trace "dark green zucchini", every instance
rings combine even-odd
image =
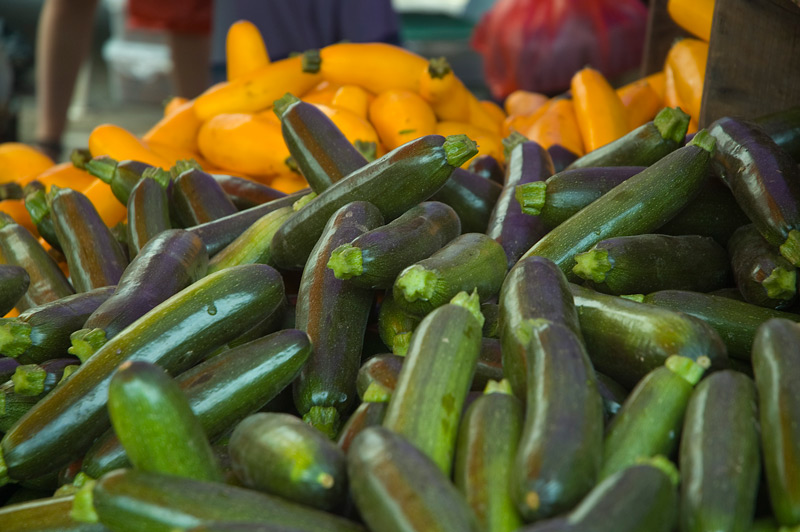
[[[710,161],[714,148],[714,139],[702,131],[687,145],[667,155],[646,169],[625,181],[611,190],[551,231],[526,252],[523,257],[537,255],[552,259],[570,279],[575,255],[590,248],[599,241],[618,236],[649,233],[661,226],[674,216],[694,198],[707,178]]]
[[[326,435],[294,416],[287,414],[262,412],[247,417],[238,424],[231,435],[228,447],[234,471],[245,486],[278,496],[302,504],[329,511],[338,510],[342,505],[347,492],[347,480],[345,454]]]
[[[213,440],[228,432],[242,419],[263,407],[291,383],[307,360],[311,351],[311,345],[306,333],[289,328],[252,341],[215,356],[176,376],[175,381],[184,393],[192,410],[197,417],[209,439]],[[95,479],[114,469],[128,466],[126,454],[113,430],[109,430],[95,442],[83,458],[82,470]]]
[[[0,265],[0,316],[6,315],[26,293],[30,285],[30,277],[27,272],[23,267],[15,265]]]
[[[0,386],[0,401],[3,405],[0,409],[0,432],[5,432],[11,427],[43,397],[48,393],[64,378],[73,372],[78,367],[79,361],[73,358],[51,359],[39,364],[19,365],[10,379]]]
[[[405,356],[410,342],[411,334],[421,320],[421,318],[405,311],[394,301],[391,290],[387,290],[381,303],[378,318],[378,331],[381,339],[387,348],[389,348],[395,355]]]
[[[343,426],[338,437],[337,445],[346,453],[355,437],[366,428],[372,426],[378,426],[382,424],[388,404],[387,402],[364,402],[359,405],[350,416],[347,421]]]
[[[74,289],[55,261],[39,243],[37,239],[25,228],[19,225],[9,216],[4,213],[0,213],[0,264],[14,265],[24,268],[28,275],[30,283],[28,289],[15,306],[21,312],[33,307],[54,301],[75,293]]]
[[[499,329],[502,352],[504,375],[510,382],[516,396],[521,400],[525,400],[527,396],[528,361],[530,332],[533,326],[541,319],[566,326],[576,334],[578,338],[582,338],[580,325],[570,289],[564,276],[551,260],[539,257],[531,257],[519,261],[505,279],[499,298]]]
[[[48,203],[47,204],[45,187],[37,181],[32,181],[26,185],[25,202],[24,200],[25,207],[40,236],[53,248],[61,251],[61,247],[56,234]]]
[[[171,215],[184,227],[191,227],[219,219],[237,212],[238,210],[219,184],[212,176],[196,168],[192,168],[185,171],[174,179],[170,197],[170,207]]]
[[[481,325],[472,312],[479,312],[477,302],[473,300],[466,304],[475,306],[472,310],[455,304],[441,306],[426,316],[414,332],[395,390],[390,399],[383,426],[401,435],[433,460],[440,469],[449,475],[452,465],[461,411],[474,374],[481,346]]]
[[[284,207],[290,207],[301,198],[308,194],[308,190],[304,190],[274,200],[207,223],[198,225],[188,229],[202,239],[206,246],[209,256],[212,257],[222,249],[233,241],[255,222],[267,214]]]
[[[228,197],[239,210],[243,210],[257,206],[286,196],[285,193],[250,179],[222,174],[211,174],[212,176],[222,188]]]
[[[60,189],[53,186],[47,194],[55,229],[69,268],[71,281],[77,292],[83,292],[104,286],[116,285],[129,262],[123,250],[102,220],[94,206],[88,198],[80,192],[70,189]]]
[[[61,467],[84,453],[95,439],[109,427],[106,409],[108,385],[114,371],[125,360],[143,360],[158,364],[170,373],[177,373],[199,361],[207,354],[247,330],[283,301],[283,284],[279,273],[267,265],[246,265],[228,269],[200,280],[154,308],[108,342],[62,385],[42,399],[28,415],[6,433],[0,444],[11,478],[21,480],[38,477]]]
[[[213,522],[206,525],[203,525],[189,529],[176,529],[175,532],[304,532],[303,529],[289,526],[276,525],[272,524],[243,522]]]
[[[760,326],[754,339],[752,360],[758,394],[761,441],[763,451],[764,469],[774,516],[781,525],[790,527],[800,525],[800,422],[800,396],[797,392],[796,385],[800,371],[800,352],[797,347],[800,343],[800,326],[791,321],[780,319],[771,319]]]
[[[589,355],[596,369],[606,374],[624,386],[631,388],[650,371],[663,365],[669,356],[678,355],[694,360],[703,368],[724,369],[729,365],[725,345],[714,329],[701,320],[680,312],[601,293],[572,284],[571,289]]]
[[[75,294],[29,309],[15,318],[0,319],[0,354],[14,357],[24,364],[37,363],[63,355],[70,346],[70,334],[81,328],[91,314],[114,293],[115,287],[111,285],[79,294]]]
[[[611,423],[605,434],[603,464],[599,478],[607,478],[635,464],[639,459],[672,454],[678,447],[685,412],[695,386],[703,376],[704,368],[692,360],[681,356],[670,356],[664,365],[652,370],[636,385]]]
[[[753,123],[755,124],[763,131],[784,151],[793,157],[796,162],[800,163],[800,106],[790,108],[753,119]]]
[[[272,238],[276,231],[289,217],[294,212],[291,207],[287,206],[268,213],[255,222],[233,241],[215,255],[209,264],[208,274],[229,267],[242,264],[256,263],[269,264],[271,260],[270,246]]]
[[[3,532],[109,532],[107,528],[99,523],[88,523],[74,520],[70,515],[73,504],[74,496],[65,497],[50,497],[8,506],[0,507],[0,521],[3,525]]]
[[[127,205],[127,236],[129,253],[132,258],[136,256],[146,243],[160,233],[171,228],[168,197],[166,188],[154,178],[143,178],[131,191]]]
[[[388,402],[397,385],[397,379],[403,365],[404,357],[391,354],[383,354],[372,357],[359,368],[356,384],[358,395],[363,402]]]
[[[764,322],[772,318],[779,318],[800,321],[800,315],[764,308],[741,301],[715,295],[684,291],[668,290],[645,295],[644,302],[688,314],[704,321],[716,330],[726,345],[729,356],[744,361],[750,361],[752,344],[757,328]]]
[[[466,411],[460,425],[455,462],[454,478],[455,484],[463,494],[475,514],[482,529],[494,532],[513,532],[521,526],[522,522],[511,495],[511,479],[523,422],[523,410],[521,402],[514,396],[507,381],[490,382],[484,394],[473,402]]]
[[[681,499],[681,530],[685,532],[703,532],[711,530],[722,530],[734,532],[750,532],[754,514],[760,474],[760,456],[756,388],[750,377],[734,371],[726,370],[711,375],[697,386],[688,404],[680,443]]]
[[[570,166],[573,162],[577,160],[579,156],[570,150],[558,144],[552,144],[547,150],[553,163],[554,168],[554,172],[561,172]]]
[[[461,223],[461,228],[464,233],[471,232],[482,233],[486,231],[490,220],[492,211],[502,191],[502,187],[493,181],[484,178],[461,168],[455,168],[450,177],[444,184],[439,191],[434,194],[431,199],[449,205],[456,212]]]
[[[370,530],[385,532],[396,532],[416,530],[430,532],[476,532],[482,529],[463,496],[432,460],[401,435],[381,427],[370,427],[363,430],[354,440],[348,451],[347,462],[352,496],[359,511]],[[460,414],[460,407],[455,410]]]
[[[466,233],[453,240],[431,256],[405,268],[396,278],[393,288],[394,303],[407,312],[421,316],[446,303],[461,291],[471,292],[476,288],[482,301],[497,295],[500,290],[506,272],[507,260],[502,246],[489,237],[481,233]]]
[[[166,475],[124,469],[112,472],[100,478],[89,492],[88,511],[80,512],[81,517],[90,518],[94,512],[95,518],[116,532],[171,532],[176,529],[189,528],[219,521],[252,522],[296,527],[307,532],[365,532],[362,526],[337,516],[287,501],[281,498],[250,490],[214,482],[207,482]]]
[[[504,170],[502,165],[491,155],[480,155],[472,159],[468,166],[468,170],[486,179],[489,179],[501,185],[504,183]]]
[[[544,183],[554,172],[553,163],[547,151],[535,142],[522,142],[512,149],[509,155],[506,169],[504,186],[492,212],[486,234],[502,245],[508,259],[508,267],[511,268],[525,252],[543,236],[547,231],[541,219],[524,213],[515,195],[517,186],[532,183]]]
[[[280,119],[282,135],[291,155],[301,174],[305,177],[313,191],[319,194],[351,173],[366,165],[367,161],[364,157],[350,142],[336,125],[315,105],[300,100],[289,93],[275,102],[274,110]]]
[[[436,135],[428,135],[409,142],[347,176],[333,185],[294,214],[275,235],[272,243],[275,262],[283,268],[302,269],[331,215],[342,206],[353,201],[368,201],[376,205],[387,220],[391,221],[419,202],[427,199],[447,181],[453,171],[477,152],[476,144],[465,136],[453,136],[447,139]]]
[[[367,231],[383,225],[384,221],[378,208],[367,202],[356,201],[343,206],[334,213],[326,225],[319,240],[312,250],[303,273],[297,300],[296,327],[308,334],[315,349],[293,386],[295,406],[304,419],[334,438],[340,423],[357,396],[355,383],[360,361],[366,327],[373,300],[373,293],[336,278],[327,265],[332,252],[341,245],[354,239]],[[326,427],[326,419],[332,420],[332,424]]]
[[[331,255],[328,265],[334,272],[335,276],[361,288],[390,288],[401,271],[416,262],[427,258],[461,234],[461,226],[458,215],[451,207],[436,201],[422,203],[410,209],[390,223],[367,232],[350,242],[336,248]]]
[[[481,305],[481,312],[484,317],[483,336],[489,338],[499,338],[499,304],[488,302]]]
[[[677,236],[647,234],[641,235],[616,237],[598,242],[590,250],[577,254],[573,273],[585,280],[587,285],[598,291],[618,295],[650,292],[673,289],[707,292],[728,286],[731,275],[730,261],[726,250],[712,238],[693,235]]]
[[[689,125],[690,117],[679,108],[672,108],[666,107],[657,114],[653,121],[646,123],[623,136],[579,158],[567,168],[574,168],[616,166],[650,166],[665,156],[681,147]]]
[[[127,205],[132,190],[148,170],[152,171],[153,167],[145,162],[127,160],[118,162],[107,156],[100,156],[87,161],[85,165],[86,171],[109,185],[114,195],[122,205]],[[164,172],[159,175],[169,175]]]
[[[0,433],[5,432],[12,426],[38,402],[40,398],[38,395],[26,395],[15,393],[15,384],[10,378],[0,385],[0,404],[2,404],[2,408],[0,408]],[[18,366],[23,368],[26,366]]]
[[[797,270],[790,262],[780,255],[778,251],[763,238],[754,225],[750,224],[739,228],[730,239],[728,245],[736,285],[745,300],[752,304],[768,308],[779,309],[791,306],[797,299]]]
[[[573,508],[596,483],[603,458],[603,408],[591,362],[579,337],[565,325],[542,320],[529,328],[527,391],[525,421],[513,468],[511,492],[520,514],[528,522],[557,515]]]
[[[604,421],[607,426],[610,421],[617,413],[621,407],[628,395],[628,391],[615,381],[609,377],[599,372],[595,372],[598,390],[603,402],[603,411]]]
[[[800,265],[800,170],[790,155],[782,150],[763,130],[745,121],[725,116],[717,120],[709,126],[708,132],[716,139],[717,149],[712,160],[712,167],[730,188],[740,206],[769,244],[780,249],[780,253],[795,266]]]
[[[13,375],[17,368],[20,364],[16,359],[9,357],[2,356],[0,359],[0,382],[4,383]]]

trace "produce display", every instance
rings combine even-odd
[[[691,41],[674,45],[665,73],[616,90],[593,69],[575,73],[570,94],[552,99],[517,91],[500,107],[476,99],[446,65],[388,45],[344,43],[272,63],[252,25],[237,22],[228,34],[229,80],[191,101],[169,103],[163,120],[141,139],[113,125],[100,125],[68,164],[56,165],[24,145],[0,144],[0,160],[10,160],[0,210],[0,480],[1,532],[271,532],[515,531],[524,532],[796,532],[800,527],[800,338],[797,269],[800,265],[799,108],[749,121],[727,116],[688,136],[699,111],[690,74]],[[659,96],[659,78],[674,94]]]

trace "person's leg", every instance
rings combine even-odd
[[[171,51],[176,88],[178,92],[177,96],[188,98],[194,98],[208,88],[210,77],[210,38],[209,34],[185,33],[169,33]]]
[[[47,0],[40,15],[37,34],[36,55],[36,94],[37,102],[35,135],[38,144],[56,156],[66,124],[67,114],[78,72],[90,46],[97,0]]]

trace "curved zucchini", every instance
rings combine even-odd
[[[190,227],[216,220],[235,213],[238,211],[234,204],[227,196],[219,183],[209,174],[195,168],[191,168],[178,175],[173,181],[170,197],[170,210],[173,217],[184,227]]]
[[[457,213],[463,232],[486,232],[492,211],[502,191],[502,187],[493,181],[479,176],[461,168],[455,168],[450,177],[439,190],[430,198],[448,205]]]
[[[740,227],[733,235],[728,244],[736,285],[745,300],[755,305],[776,309],[790,307],[797,299],[797,269],[760,235],[754,224]]]
[[[127,240],[131,257],[135,257],[147,242],[162,232],[171,228],[168,196],[166,188],[154,178],[145,177],[132,189],[127,205]]]
[[[268,213],[256,221],[232,242],[217,253],[209,263],[208,274],[229,267],[242,264],[256,263],[269,264],[271,260],[270,246],[272,238],[277,230],[289,217],[294,212],[291,207],[287,206]]]

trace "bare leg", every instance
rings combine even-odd
[[[189,98],[193,98],[203,92],[209,86],[210,40],[210,35],[186,33],[170,33],[169,38],[173,64],[173,69],[178,96]]]
[[[59,144],[66,125],[67,111],[71,100],[78,71],[87,54],[91,41],[94,17],[98,0],[47,0],[40,15],[37,34],[36,57],[36,84],[37,106],[36,138],[39,143],[55,145]]]

